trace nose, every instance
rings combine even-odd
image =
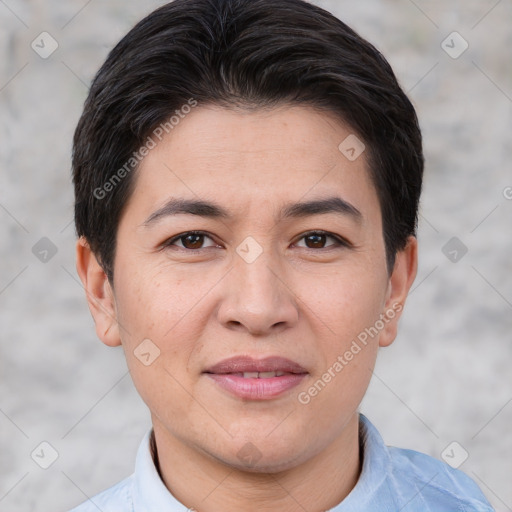
[[[226,328],[259,336],[275,334],[292,326],[298,321],[299,315],[297,305],[298,301],[287,281],[285,273],[279,265],[264,252],[253,263],[248,263],[241,258],[237,258],[232,269],[226,277],[225,288],[222,301],[217,313],[219,322]]]

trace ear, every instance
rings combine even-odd
[[[121,344],[115,304],[115,300],[112,288],[105,273],[90,248],[88,243],[84,237],[80,237],[76,244],[76,268],[85,290],[89,308],[95,323],[97,335],[103,343],[109,346],[117,346]]]
[[[404,307],[405,301],[417,273],[417,240],[414,236],[410,236],[404,249],[396,254],[395,262],[393,271],[389,279],[388,288],[384,310],[381,318],[384,324],[384,328],[381,332],[378,344],[382,347],[389,346],[394,340],[397,334],[398,322]]]

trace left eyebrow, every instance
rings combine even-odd
[[[282,220],[286,218],[297,218],[323,214],[335,213],[352,218],[355,222],[359,223],[363,220],[363,216],[357,208],[345,200],[338,197],[330,197],[328,198],[288,204],[282,207],[278,216],[278,220]],[[193,215],[210,218],[218,218],[229,219],[233,217],[230,212],[214,202],[201,200],[176,198],[171,198],[160,208],[151,214],[140,226],[148,228],[164,217],[183,214]]]
[[[357,208],[345,200],[338,197],[330,197],[325,199],[321,199],[285,205],[280,213],[280,218],[298,217],[313,216],[311,215],[335,213],[350,217],[354,220],[359,223],[363,220],[363,215]]]

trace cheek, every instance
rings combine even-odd
[[[117,314],[119,323],[126,326],[122,343],[130,345],[136,344],[145,338],[163,341],[173,339],[173,332],[198,300],[197,296],[201,293],[201,288],[183,279],[183,274],[165,266],[155,267],[129,260],[116,269],[116,275],[119,281],[116,291]]]
[[[304,401],[315,401],[311,411],[322,411],[322,420],[326,425],[343,422],[345,417],[340,411],[355,411],[360,403],[368,386],[377,355],[379,334],[372,330],[380,316],[385,297],[385,287],[377,275],[367,276],[356,279],[352,278],[353,274],[347,274],[336,279],[326,280],[321,293],[318,287],[309,287],[309,304],[305,301],[314,313],[310,316],[317,326],[317,332],[326,333],[317,336],[317,347],[320,363],[315,369],[315,373],[309,383],[309,388],[305,389]]]
[[[317,276],[303,280],[301,297],[304,302],[325,324],[335,336],[341,340],[349,341],[355,337],[363,330],[372,326],[379,317],[385,302],[387,282],[380,272],[372,272],[362,269],[347,268],[334,275],[321,277]]]
[[[152,385],[151,381],[156,373],[168,372],[182,380],[187,380],[188,363],[192,352],[201,348],[197,342],[203,328],[206,317],[202,309],[203,304],[202,300],[211,285],[204,279],[184,277],[184,273],[170,267],[168,263],[159,266],[143,265],[139,262],[127,260],[116,267],[116,278],[118,282],[116,289],[117,318],[120,325],[121,338],[128,365],[135,381],[140,377],[142,385]],[[159,355],[151,365],[153,371],[148,371],[144,364],[149,359],[153,359],[154,354]],[[141,352],[148,354],[147,346],[152,357],[141,357]]]
[[[116,296],[118,320],[123,327],[121,331],[123,349],[133,382],[139,394],[152,412],[160,419],[165,418],[169,415],[186,416],[191,400],[190,394],[184,390],[191,388],[191,377],[188,366],[190,357],[197,345],[201,323],[194,306],[198,302],[201,291],[197,287],[192,287],[168,267],[165,271],[147,267],[142,272],[134,265],[119,266],[119,284]],[[169,403],[169,397],[173,397],[172,404]]]
[[[318,382],[315,388],[322,389],[325,383],[326,392],[319,393],[317,407],[325,406],[326,410],[331,411],[333,402],[337,404],[336,410],[351,410],[356,408],[362,398],[370,380],[378,350],[379,333],[373,329],[380,317],[385,299],[386,281],[379,273],[364,272],[357,273],[353,270],[341,272],[335,278],[325,279],[321,287],[317,280],[315,286],[305,286],[304,291],[308,299],[304,301],[314,313],[311,321],[317,323],[317,332],[323,331],[326,335],[318,336],[317,348],[322,354],[321,358],[322,364],[317,367],[314,382]],[[327,417],[333,416],[328,412]],[[315,390],[310,391],[315,394]]]

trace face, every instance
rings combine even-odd
[[[135,386],[150,409],[155,428],[203,454],[234,467],[245,467],[244,450],[255,450],[251,468],[256,471],[286,469],[313,457],[339,438],[360,403],[368,385],[379,345],[389,344],[394,338],[398,316],[415,271],[412,256],[398,257],[392,277],[387,270],[379,202],[370,178],[364,151],[356,160],[347,158],[337,147],[353,132],[333,116],[296,106],[264,112],[235,112],[213,107],[194,108],[145,158],[138,171],[135,190],[123,214],[118,229],[113,289],[108,292],[113,303],[110,334],[101,335],[109,318],[96,318],[100,336],[108,344],[122,343]],[[242,367],[240,361],[224,367],[214,365],[237,356],[252,360],[253,367]],[[293,368],[278,360],[261,361],[271,357],[285,358],[295,364]],[[285,374],[260,373],[272,369]]]

